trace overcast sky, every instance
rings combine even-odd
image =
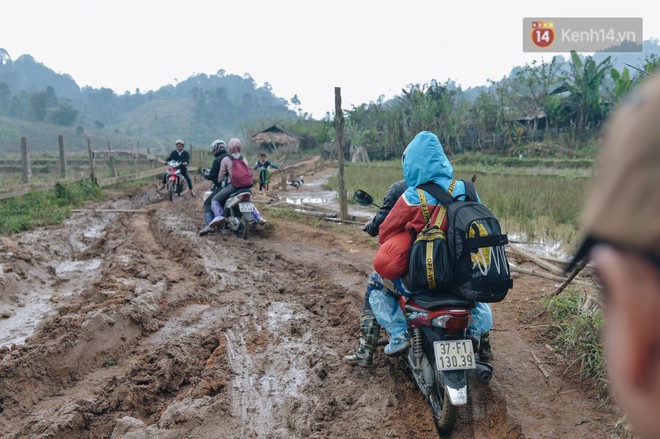
[[[489,79],[499,80],[515,66],[542,59],[549,61],[554,54],[525,54],[522,50],[522,17],[643,17],[644,39],[660,38],[660,16],[654,1],[625,2],[620,0],[585,2],[570,0],[497,2],[481,0],[475,1],[409,0],[402,1],[340,0],[329,1],[301,0],[189,0],[174,2],[167,0],[18,0],[3,3],[0,19],[0,48],[6,49],[13,60],[26,53],[56,72],[68,74],[81,86],[108,87],[119,93],[152,90],[181,81],[196,73],[214,74],[221,69],[241,76],[248,73],[259,86],[269,82],[275,95],[290,100],[297,93],[303,110],[318,118],[334,110],[334,87],[341,87],[343,109],[397,94],[408,84],[422,84],[434,79],[443,82],[450,78],[464,87],[485,85]]]

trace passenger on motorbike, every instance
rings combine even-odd
[[[379,324],[385,328],[390,335],[390,341],[384,350],[387,355],[395,355],[403,352],[410,347],[406,319],[398,303],[398,298],[402,295],[412,295],[421,291],[411,291],[405,284],[402,278],[407,270],[407,255],[411,243],[409,231],[411,227],[418,233],[423,229],[425,221],[416,187],[431,180],[446,190],[453,178],[453,169],[436,135],[427,131],[422,131],[416,135],[407,147],[402,158],[404,178],[408,187],[379,227],[379,240],[381,247],[374,260],[375,272],[369,277],[368,288],[369,303]],[[477,302],[472,311],[473,322],[468,328],[468,334],[478,351],[481,335],[486,333],[492,328],[492,312],[489,304]],[[440,209],[437,208],[441,203],[430,194],[426,194],[431,220],[435,221]],[[452,195],[457,196],[465,194],[464,182],[457,181]]]
[[[181,164],[179,168],[181,174],[185,179],[190,190],[191,196],[195,197],[196,193],[194,192],[193,187],[192,181],[187,171],[187,166],[190,162],[190,157],[188,152],[184,150],[184,141],[179,139],[175,141],[176,149],[171,152],[167,159],[161,162],[166,163],[172,160],[180,162]],[[162,181],[162,186],[160,190],[164,189],[166,184],[167,174],[164,174]]]
[[[207,227],[200,234],[209,228],[211,229],[221,224],[224,220],[224,215],[223,206],[231,194],[239,189],[232,184],[231,176],[232,170],[232,158],[227,155],[221,161],[217,181],[221,181],[228,176],[228,183],[212,197],[208,197],[211,199],[211,206],[214,217]],[[240,159],[241,155],[242,144],[239,138],[232,138],[229,142],[229,152],[234,160]],[[261,216],[256,208],[252,216],[260,225],[266,222]],[[243,160],[249,170],[249,164],[243,156]]]

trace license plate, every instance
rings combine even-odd
[[[246,202],[239,202],[239,210],[243,213],[249,213],[254,211],[254,206],[252,203]]]
[[[472,342],[471,340],[453,340],[449,341],[434,341],[434,349],[437,369],[442,371],[446,370],[473,369],[476,365]]]

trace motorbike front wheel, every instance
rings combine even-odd
[[[170,181],[168,181],[167,184],[167,190],[169,201],[173,202],[174,187],[174,183]]]

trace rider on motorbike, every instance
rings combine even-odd
[[[181,163],[179,169],[181,174],[185,179],[190,190],[191,196],[195,197],[196,193],[194,192],[193,187],[192,181],[187,171],[187,166],[190,162],[190,157],[188,152],[184,150],[184,141],[180,139],[175,141],[176,149],[171,152],[167,159],[166,159],[161,163],[166,163],[170,161],[177,161]],[[160,190],[164,189],[166,184],[167,174],[165,174],[162,181],[163,185]]]
[[[453,168],[444,153],[437,136],[426,131],[418,134],[408,146],[402,159],[407,188],[384,219],[378,229],[381,248],[391,247],[387,252],[379,252],[376,258],[386,258],[391,255],[392,262],[400,254],[407,254],[407,248],[394,248],[389,240],[412,226],[418,232],[422,229],[425,223],[415,187],[428,181],[433,181],[446,189],[453,176]],[[413,293],[404,284],[401,278],[389,279],[375,272],[370,276],[365,299],[370,304],[378,323],[384,327],[390,335],[390,342],[385,348],[385,354],[392,355],[401,353],[410,347],[407,330],[407,323],[397,299],[402,295],[409,295]],[[477,302],[472,310],[473,322],[467,330],[483,360],[490,356],[490,347],[488,337],[492,324],[492,312],[489,304]],[[368,331],[368,313],[364,312],[367,308],[366,303],[362,311],[366,324],[361,325],[360,346],[355,354],[345,357],[345,361],[363,366],[371,365],[373,348],[369,349],[368,344],[373,345],[377,336],[377,330]],[[440,203],[428,194],[429,209],[433,211],[432,222],[438,213],[437,207]],[[457,196],[465,193],[463,182],[457,182],[453,195]],[[406,237],[402,242],[404,246],[410,246],[410,238]],[[382,261],[374,265],[383,266]],[[385,261],[386,266],[390,261]]]
[[[373,311],[369,302],[370,288],[366,289],[360,324],[359,346],[354,353],[344,357],[344,361],[350,364],[356,364],[364,367],[372,365],[373,355],[379,335],[381,327],[375,317]],[[362,229],[373,237],[379,236],[379,227],[386,217],[398,199],[408,187],[404,179],[392,184],[389,188],[385,196],[382,204],[376,214]]]
[[[208,173],[203,173],[204,178],[213,182],[214,183],[211,189],[212,193],[204,201],[204,207],[205,227],[210,224],[214,217],[211,205],[212,197],[226,184],[227,178],[225,178],[218,183],[217,180],[219,174],[221,161],[228,155],[225,140],[215,139],[211,145],[211,153],[213,154],[214,158],[212,165]]]

